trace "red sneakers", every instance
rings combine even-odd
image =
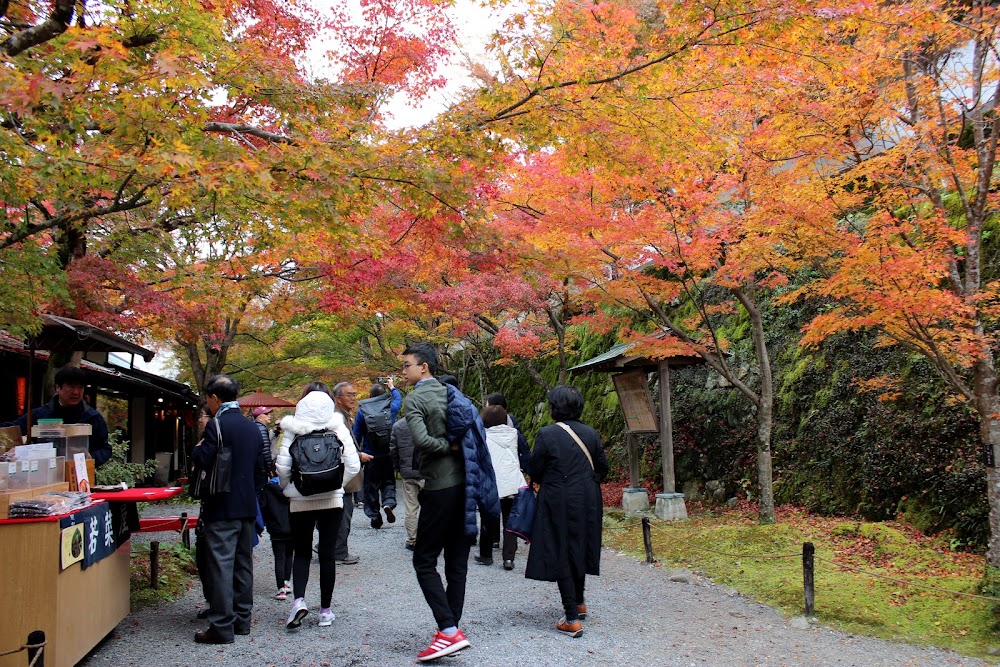
[[[417,659],[423,662],[434,660],[444,656],[449,655],[470,646],[470,642],[466,638],[462,631],[458,630],[454,636],[449,637],[438,631],[435,635],[434,639],[431,643],[425,650],[418,654]]]

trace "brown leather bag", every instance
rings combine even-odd
[[[345,493],[356,493],[361,492],[362,488],[364,472],[363,467],[359,471],[356,476],[351,479],[343,488]]]

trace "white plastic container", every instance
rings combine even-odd
[[[47,485],[49,473],[48,466],[48,459],[31,458],[27,460],[28,466],[28,488],[39,488]]]
[[[53,484],[65,482],[65,457],[59,456],[60,457],[54,456],[48,459],[48,484]]]
[[[8,464],[7,473],[8,471],[8,485],[9,491],[18,491],[28,489],[30,462],[26,460],[16,460]]]

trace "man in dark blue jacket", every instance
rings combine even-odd
[[[384,512],[389,523],[395,522],[396,494],[395,473],[389,453],[391,429],[397,419],[402,403],[402,396],[389,376],[385,385],[378,383],[372,385],[368,399],[360,401],[352,431],[355,441],[361,452],[369,457],[364,465],[365,470],[363,484],[364,511],[370,520],[372,529],[382,528],[383,521],[380,509]],[[373,433],[368,426],[369,419],[384,430],[380,433]],[[388,407],[388,419],[384,419],[383,405]],[[391,391],[391,398],[385,394]]]
[[[64,424],[90,424],[92,428],[90,439],[89,450],[96,466],[101,466],[111,457],[112,451],[108,436],[108,427],[102,415],[83,400],[86,383],[86,374],[81,368],[66,366],[57,371],[54,378],[56,394],[49,403],[32,410],[32,425],[37,424],[39,419],[61,418]],[[0,424],[0,426],[18,426],[21,430],[22,435],[28,435],[27,422],[27,413],[14,421]]]
[[[192,458],[202,469],[212,470],[220,443],[232,451],[232,470],[229,491],[202,499],[199,522],[200,535],[204,548],[202,582],[210,582],[204,595],[209,604],[209,628],[195,634],[195,641],[199,643],[218,644],[234,643],[234,634],[249,635],[253,600],[253,571],[252,552],[257,512],[256,491],[266,483],[260,435],[253,422],[241,414],[237,400],[239,385],[232,377],[217,374],[207,381],[204,388],[208,409],[214,416],[205,429],[203,441],[193,450]]]

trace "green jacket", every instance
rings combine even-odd
[[[405,417],[410,430],[419,461],[421,475],[425,481],[424,490],[438,490],[465,484],[463,455],[461,451],[452,451],[451,443],[446,439],[447,388],[435,379],[431,378],[420,383],[405,399]]]

